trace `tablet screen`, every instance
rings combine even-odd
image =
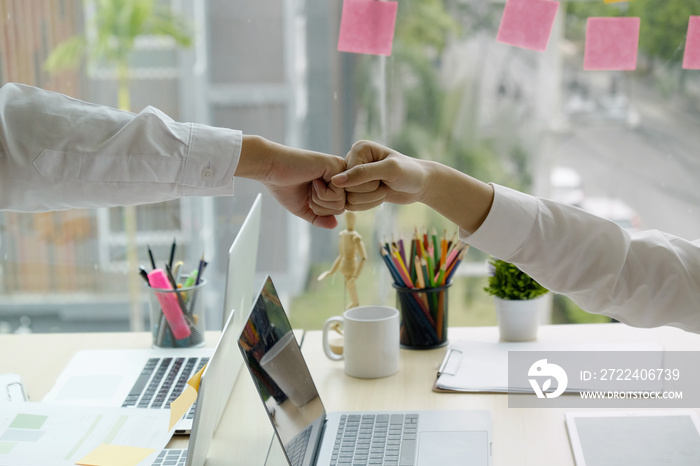
[[[653,411],[572,412],[566,414],[567,428],[577,466],[606,466],[619,465],[656,466],[661,464],[671,466],[700,466],[700,437],[698,415],[692,411],[664,411]]]

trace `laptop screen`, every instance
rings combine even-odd
[[[228,268],[227,268],[222,327],[225,325],[231,312],[235,310],[238,315],[235,319],[235,325],[240,326],[243,322],[243,318],[251,306],[255,288],[254,282],[255,278],[260,230],[262,205],[262,196],[258,193],[229,250]]]
[[[252,307],[250,315],[242,331],[238,343],[262,400],[291,465],[301,464],[301,459],[297,459],[297,451],[303,455],[307,448],[302,444],[316,441],[313,427],[325,420],[325,411],[288,319],[269,276]]]

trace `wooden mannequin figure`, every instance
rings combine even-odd
[[[339,269],[345,278],[345,286],[350,296],[350,302],[345,309],[359,306],[358,296],[356,286],[356,281],[360,274],[367,258],[366,251],[361,235],[355,230],[356,214],[351,211],[346,211],[345,215],[346,223],[346,229],[339,233],[339,249],[340,253],[334,262],[330,270],[323,272],[318,278],[319,281],[334,273]]]

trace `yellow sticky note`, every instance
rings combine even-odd
[[[106,444],[102,444],[76,463],[77,465],[90,466],[133,466],[137,465],[157,450],[153,449]]]
[[[169,430],[171,430],[184,415],[196,400],[198,393],[191,385],[187,385],[183,393],[170,404],[170,421]]]
[[[185,414],[196,400],[198,394],[198,390],[201,383],[201,378],[206,365],[187,381],[188,384],[182,394],[170,404],[170,422],[169,429],[170,431]]]
[[[191,378],[187,383],[191,386],[192,386],[197,392],[201,383],[201,378],[204,371],[206,367],[206,363],[195,375],[191,377]]]

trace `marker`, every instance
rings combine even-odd
[[[163,313],[176,339],[183,339],[189,337],[191,333],[190,328],[185,319],[181,308],[175,293],[167,292],[167,290],[173,290],[172,286],[165,272],[161,269],[156,269],[148,273],[149,282],[152,288],[164,290],[164,292],[154,291],[159,302]]]

